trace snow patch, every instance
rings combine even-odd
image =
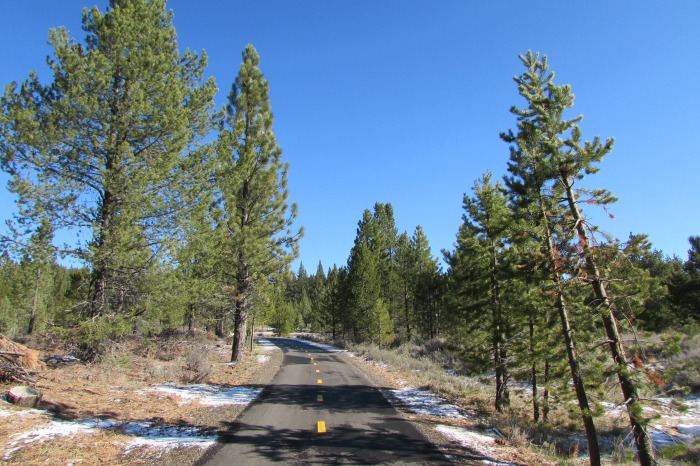
[[[182,446],[183,447],[196,447],[205,449],[213,445],[216,441],[218,435],[206,433],[195,427],[169,426],[153,426],[147,423],[142,423],[133,422],[122,424],[120,427],[125,434],[134,437],[129,443],[125,452],[141,447],[154,447],[167,450]]]
[[[258,346],[263,350],[267,351],[274,350],[280,350],[280,348],[271,341],[271,340],[263,338],[257,338],[255,341]]]
[[[257,362],[260,363],[265,363],[269,361],[270,360],[270,356],[266,355],[257,355],[256,358]]]
[[[418,414],[458,419],[464,418],[456,406],[450,404],[442,398],[428,391],[415,388],[408,388],[404,389],[395,389],[387,390],[389,394],[398,399],[412,411]]]
[[[485,457],[487,457],[478,462],[483,464],[504,465],[510,465],[511,463],[495,461],[486,458],[492,458],[497,455],[498,451],[496,447],[496,439],[494,436],[459,427],[444,425],[439,425],[434,429],[449,439],[454,441],[467,448]]]
[[[297,339],[297,341],[299,341],[311,346],[331,352],[342,352],[343,350],[337,347],[329,345],[326,345],[319,343],[307,340],[301,339]]]
[[[76,421],[70,421],[56,420],[34,430],[13,436],[11,441],[7,445],[8,449],[2,460],[8,462],[16,451],[31,443],[42,443],[60,437],[77,435],[81,434],[92,435],[100,430],[119,431],[125,435],[134,437],[127,445],[126,451],[141,447],[156,447],[167,450],[182,446],[191,447],[207,448],[216,442],[217,435],[208,433],[195,427],[165,426],[154,426],[148,423],[138,422],[121,422],[96,418],[89,418]]]
[[[262,392],[262,388],[235,387],[226,387],[205,384],[189,385],[164,384],[152,387],[148,391],[156,391],[178,396],[182,401],[178,404],[185,405],[197,401],[202,405],[207,406],[245,405],[253,401]]]

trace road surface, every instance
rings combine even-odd
[[[272,339],[284,352],[284,359],[279,371],[257,400],[241,413],[217,445],[211,448],[197,464],[209,466],[289,464],[413,464],[440,465],[451,463],[386,401],[383,395],[349,364],[336,354],[294,339]]]

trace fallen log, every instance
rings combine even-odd
[[[17,386],[19,387],[14,387],[8,391],[6,396],[8,401],[9,402],[18,406],[34,408],[38,406],[42,398],[42,394],[39,390],[26,386]]]

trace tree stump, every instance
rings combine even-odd
[[[7,392],[7,399],[9,402],[18,406],[34,408],[38,406],[42,398],[42,392],[27,386],[17,386],[19,387],[14,387]]]

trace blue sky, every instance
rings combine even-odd
[[[610,189],[620,200],[610,208],[616,219],[592,208],[585,212],[606,231],[625,240],[630,232],[648,234],[656,249],[687,259],[688,235],[700,235],[700,217],[697,206],[700,165],[700,121],[695,110],[700,108],[700,3],[635,1],[545,2],[438,0],[246,0],[169,0],[181,47],[208,51],[208,74],[215,77],[220,90],[216,102],[222,106],[240,65],[242,49],[251,42],[261,55],[261,67],[270,84],[275,134],[289,164],[290,199],[299,205],[298,225],[306,227],[299,260],[313,273],[320,259],[325,267],[345,264],[363,211],[380,201],[393,204],[398,229],[410,233],[421,224],[437,258],[441,249],[452,248],[462,213],[462,196],[487,169],[499,177],[505,173],[509,147],[499,139],[499,133],[516,126],[509,106],[522,104],[512,78],[523,70],[517,55],[531,49],[547,54],[558,84],[570,83],[577,98],[573,113],[585,115],[581,127],[585,139],[615,137],[615,147],[586,185]],[[43,82],[51,79],[44,64],[51,50],[47,43],[48,28],[64,25],[79,42],[85,37],[80,25],[82,7],[96,5],[105,10],[106,0],[26,0],[0,3],[0,84],[23,80],[36,68]],[[0,191],[1,219],[9,218],[13,199],[4,189]]]

